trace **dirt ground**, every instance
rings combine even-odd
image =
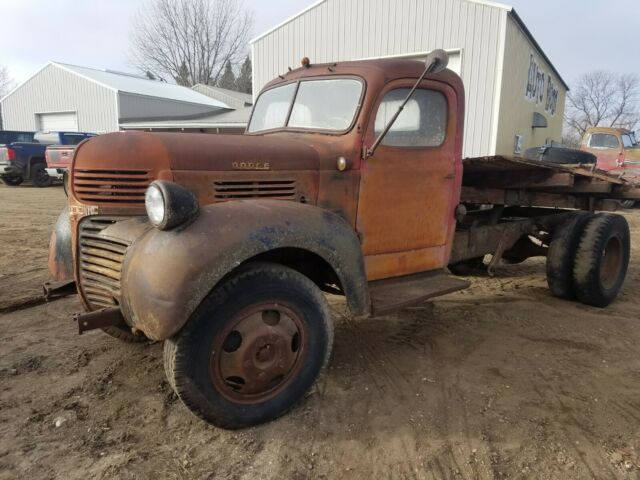
[[[531,260],[520,266],[501,267],[494,278],[473,278],[473,288],[378,320],[354,321],[339,298],[331,298],[336,328],[334,352],[328,370],[308,397],[283,418],[259,427],[234,432],[215,429],[192,416],[175,397],[163,376],[161,344],[127,345],[96,331],[79,337],[69,316],[80,308],[75,297],[0,315],[0,479],[36,478],[299,479],[311,478],[528,479],[640,478],[640,371],[638,315],[640,311],[639,279],[640,213],[630,213],[635,245],[628,279],[619,300],[605,311],[552,298],[546,288],[543,261]],[[46,250],[49,232],[65,200],[62,189],[9,188],[0,186],[0,309],[37,291],[46,274]]]

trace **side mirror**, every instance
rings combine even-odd
[[[429,69],[429,73],[433,73],[436,74],[441,72],[447,68],[449,60],[448,54],[444,50],[440,49],[436,49],[429,53],[425,60],[425,64]]]

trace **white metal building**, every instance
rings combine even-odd
[[[54,62],[50,62],[38,72],[6,96],[0,100],[3,119],[3,128],[9,130],[43,130],[82,131],[102,133],[120,130],[122,124],[139,120],[157,120],[171,118],[185,118],[210,114],[231,108],[226,103],[188,88],[124,73],[94,69]]]
[[[433,49],[444,48],[450,55],[450,68],[462,76],[466,91],[466,115],[464,149],[464,157],[520,154],[526,148],[561,139],[565,97],[568,87],[513,8],[493,2],[480,0],[320,0],[283,23],[252,40],[254,94],[276,76],[300,65],[300,59],[307,56],[314,64],[371,58],[398,57],[422,59]]]

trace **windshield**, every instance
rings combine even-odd
[[[363,87],[360,81],[353,79],[326,79],[322,80],[308,80],[273,88],[261,94],[256,104],[248,130],[250,133],[287,127],[292,128],[345,132],[351,125],[359,107]]]

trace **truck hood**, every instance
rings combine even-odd
[[[95,137],[81,144],[77,151],[74,163],[74,169],[95,170],[106,169],[116,171],[138,170],[158,174],[162,171],[188,171],[281,170],[294,171],[319,169],[319,153],[315,148],[303,142],[290,138],[241,135],[227,135],[172,133],[119,132]]]

